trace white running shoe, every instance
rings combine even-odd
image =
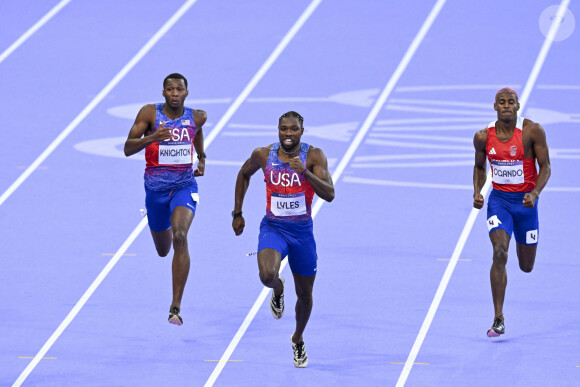
[[[284,292],[280,295],[279,296],[275,295],[274,289],[272,290],[270,306],[272,314],[274,318],[279,319],[283,316],[284,310]],[[284,285],[285,281],[283,277],[281,275],[279,278],[282,283],[282,285]]]

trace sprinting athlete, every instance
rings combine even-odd
[[[297,297],[296,308],[296,328],[291,338],[294,355],[294,365],[300,368],[307,367],[308,359],[303,339],[303,334],[312,310],[312,292],[317,270],[317,256],[311,212],[311,205],[314,194],[329,202],[335,197],[333,182],[327,166],[327,160],[322,150],[300,142],[304,129],[302,116],[292,110],[280,116],[278,130],[279,142],[265,147],[256,148],[249,159],[244,163],[238,175],[235,188],[235,201],[232,225],[236,235],[242,234],[246,223],[242,214],[242,205],[252,175],[260,169],[264,172],[267,196],[266,214],[261,223],[258,246],[258,262],[260,279],[265,286],[273,289],[270,302],[271,312],[276,319],[280,319],[284,311],[284,278],[278,275],[282,259],[287,256],[294,280]]]
[[[494,107],[498,118],[484,129],[477,132],[474,137],[475,161],[473,181],[474,189],[474,207],[479,209],[483,207],[484,199],[480,192],[486,181],[486,157],[490,161],[493,189],[489,197],[487,213],[487,224],[493,249],[493,261],[490,272],[491,286],[495,315],[492,327],[487,332],[487,337],[496,337],[505,333],[503,306],[507,280],[506,266],[509,244],[512,232],[515,236],[520,270],[530,273],[534,265],[539,235],[538,208],[538,197],[545,186],[551,174],[549,151],[544,130],[541,125],[518,116],[519,106],[517,91],[507,87],[501,89],[496,93]],[[536,171],[536,160],[540,171]]]
[[[187,80],[183,75],[175,73],[164,78],[162,94],[166,103],[148,104],[142,107],[131,129],[124,147],[125,156],[129,156],[145,149],[146,164],[145,175],[146,206],[149,226],[157,252],[162,257],[167,256],[173,244],[174,254],[172,263],[173,299],[170,307],[169,322],[181,326],[184,321],[180,315],[181,301],[190,266],[187,235],[199,201],[198,188],[195,176],[203,176],[205,169],[205,157],[202,127],[207,118],[205,111],[192,109],[184,106],[185,99],[188,95]],[[194,148],[198,159],[197,169],[193,170]]]

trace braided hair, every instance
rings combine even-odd
[[[302,116],[298,113],[294,111],[289,111],[280,116],[279,120],[279,124],[280,124],[282,119],[284,118],[293,117],[298,118],[299,122],[301,127],[303,127],[303,122],[304,120]]]

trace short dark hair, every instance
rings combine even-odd
[[[294,111],[289,111],[280,116],[279,120],[279,124],[282,122],[280,121],[284,118],[291,117],[299,118],[298,119],[301,127],[303,127],[303,122],[304,120],[302,116],[298,113]]]
[[[178,73],[173,73],[164,78],[163,87],[164,89],[169,78],[170,79],[181,79],[185,82],[184,83],[187,90],[188,84],[187,79],[182,75]]]

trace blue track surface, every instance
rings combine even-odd
[[[184,15],[86,115],[81,113],[185,2],[181,1],[71,1],[0,64],[0,85],[6,142],[0,155],[0,195],[4,194],[59,134],[80,117],[73,130],[0,206],[0,386],[13,384],[142,220],[144,153],[125,159],[121,149],[136,113],[143,104],[161,101],[162,79],[175,71],[188,77],[190,93],[186,104],[208,111],[207,137],[311,2],[307,1],[196,1]],[[494,119],[493,96],[502,85],[523,91],[544,42],[538,20],[551,1],[509,2],[447,0],[336,183],[336,200],[324,204],[314,220],[319,259],[312,316],[304,336],[310,360],[306,370],[293,367],[290,336],[294,329],[294,295],[290,271],[287,267],[286,316],[274,321],[264,302],[214,384],[218,386],[389,386],[397,383],[472,208],[473,134]],[[256,248],[259,222],[265,211],[264,186],[259,174],[254,175],[244,206],[246,232],[236,238],[231,229],[234,184],[238,169],[254,148],[277,141],[277,117],[290,109],[304,115],[305,141],[324,150],[332,173],[337,168],[436,2],[432,1],[323,0],[209,146],[206,176],[198,179],[201,200],[190,233],[191,269],[182,304],[183,327],[170,326],[166,321],[171,295],[171,258],[158,258],[146,227],[23,381],[28,386],[116,386],[205,385],[261,291],[255,256],[245,256]],[[494,316],[488,277],[492,253],[483,215],[478,216],[405,384],[409,386],[571,386],[580,384],[580,300],[577,282],[580,272],[575,245],[579,219],[580,99],[580,38],[576,29],[568,39],[553,42],[522,114],[544,125],[551,153],[552,175],[540,202],[541,240],[533,273],[519,272],[515,250],[510,250],[505,310],[507,334],[494,341],[484,336]],[[0,5],[0,54],[59,2],[5,0]],[[580,17],[578,2],[571,2],[570,11]]]

